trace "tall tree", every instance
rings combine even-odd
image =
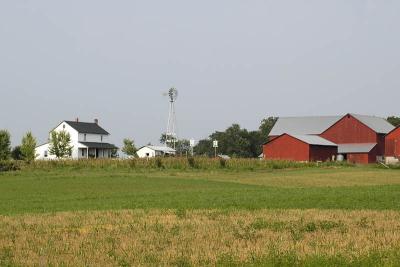
[[[212,145],[212,140],[210,139],[202,139],[204,140],[200,140],[196,146],[194,148],[194,153],[199,156],[206,156],[211,157],[214,153],[214,151]]]
[[[56,132],[58,131],[52,131],[51,134],[49,150],[50,154],[54,155],[58,158],[61,158],[70,157],[72,153],[72,148],[73,148],[70,144],[71,141],[69,133],[63,130],[63,131]]]
[[[394,127],[400,126],[400,117],[395,116],[391,116],[387,118],[387,121],[393,125],[394,126],[396,126]]]
[[[261,131],[250,131],[248,136],[250,144],[249,151],[253,157],[258,157],[262,152],[262,147],[263,145],[266,141]]]
[[[135,147],[134,140],[128,139],[127,138],[123,140],[123,145],[122,152],[129,156],[136,156],[137,148]]]
[[[21,151],[21,147],[19,146],[17,146],[13,148],[11,152],[11,155],[12,159],[17,160],[23,160],[23,156]]]
[[[8,131],[6,130],[0,130],[0,160],[6,160],[10,158],[11,152],[11,140],[10,142],[11,137]]]
[[[178,145],[179,140],[176,137],[170,136],[168,141],[167,146],[172,148],[176,147],[174,148],[176,149]],[[159,141],[162,144],[166,144],[167,140],[167,137],[165,133],[163,133],[160,138]],[[175,146],[174,145],[175,143]]]
[[[218,154],[225,154],[234,157],[253,157],[258,156],[258,150],[254,148],[257,144],[262,142],[258,140],[253,141],[252,139],[259,136],[252,132],[249,133],[246,129],[242,129],[239,124],[234,124],[222,132],[218,131],[210,135],[208,139],[200,140],[194,149],[197,155],[206,155],[210,156],[214,154],[214,150],[212,144],[213,140],[217,140],[219,145],[218,150]]]
[[[185,155],[189,153],[190,151],[190,141],[186,139],[181,139],[176,142],[176,153],[180,155]]]
[[[31,132],[29,132],[25,134],[26,135],[22,138],[21,147],[21,152],[24,160],[28,162],[30,162],[34,160],[35,158],[35,151],[36,145],[37,143],[35,138],[34,137]]]
[[[266,117],[268,118],[264,118],[261,122],[259,129],[263,137],[265,143],[267,141],[269,134],[274,126],[278,118],[276,117]]]

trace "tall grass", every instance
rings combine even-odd
[[[214,159],[202,157],[188,158],[181,158],[130,159],[102,159],[76,160],[42,161],[36,161],[28,165],[24,165],[24,169],[39,170],[47,170],[56,168],[75,169],[118,169],[157,170],[161,169],[178,170],[188,170],[192,169],[207,170],[227,169],[228,170],[252,170],[275,169],[287,169],[310,168],[327,167],[350,166],[354,166],[344,162],[328,162],[322,163],[310,162],[278,161],[251,159],[234,159],[221,161],[220,159]]]

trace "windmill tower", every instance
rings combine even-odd
[[[169,100],[169,113],[168,120],[165,143],[166,145],[175,149],[177,140],[176,125],[176,124],[175,103],[177,99],[178,95],[178,91],[174,88],[170,88],[168,92],[164,95],[168,96]]]

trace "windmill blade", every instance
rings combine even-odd
[[[168,94],[171,100],[171,101],[175,101],[176,100],[178,95],[178,90],[177,92],[176,88],[173,87],[169,89]]]

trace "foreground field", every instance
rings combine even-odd
[[[381,169],[374,167],[334,167],[311,168],[251,170],[201,170],[147,169],[59,168],[27,169],[15,172],[0,173],[0,266],[145,266],[164,265],[187,266],[196,265],[309,266],[400,266],[400,171]]]
[[[253,171],[141,171],[114,171],[98,169],[88,170],[66,170],[28,171],[0,174],[0,214],[10,214],[64,211],[126,209],[179,209],[261,209],[265,208],[286,209],[385,209],[400,210],[400,171],[371,168],[354,168],[342,168]]]
[[[193,211],[134,210],[130,211],[89,212],[62,213],[41,215],[25,215],[0,217],[0,264],[9,265],[30,266],[34,265],[91,266],[172,266],[207,266],[224,265],[229,266],[240,265],[287,266],[300,265],[323,266],[347,266],[398,265],[400,254],[400,213],[391,211],[360,211],[278,210],[236,211],[207,210]]]

